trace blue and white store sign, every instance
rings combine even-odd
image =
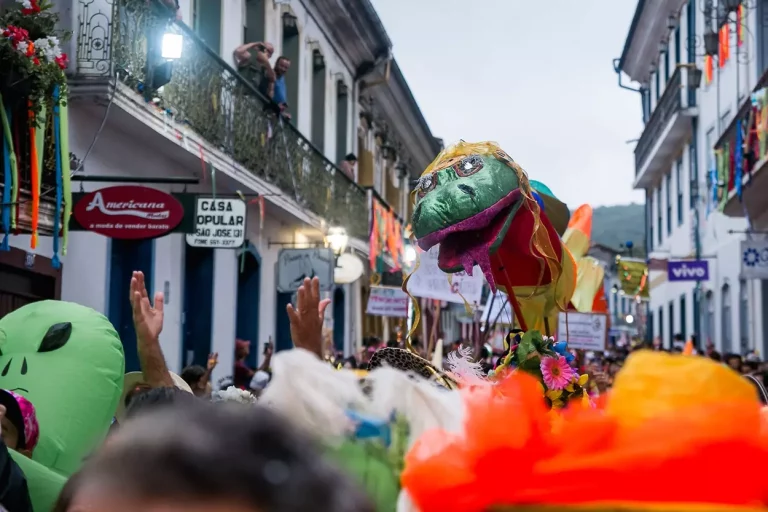
[[[746,240],[741,242],[741,255],[742,259],[741,266],[741,279],[768,279],[768,240]]]

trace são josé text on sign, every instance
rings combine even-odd
[[[217,199],[200,197],[197,201],[195,223],[195,232],[186,236],[188,245],[196,247],[227,248],[240,248],[245,242],[245,227],[247,207],[244,201],[234,198],[221,198]]]

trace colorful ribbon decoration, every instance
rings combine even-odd
[[[34,111],[32,109],[32,102],[28,101],[29,111],[28,109],[29,125],[30,149],[30,170],[32,202],[31,213],[31,233],[30,249],[37,249],[39,218],[40,194],[40,183],[39,162],[37,149],[36,122]]]
[[[72,201],[71,176],[69,142],[68,127],[68,105],[60,105],[60,125],[59,133],[61,165],[61,177],[64,206],[62,222],[62,255],[66,256],[67,252],[69,228],[69,223],[73,206]]]
[[[54,105],[54,128],[55,150],[56,191],[56,206],[54,216],[53,245],[53,250],[52,267],[58,269],[62,266],[58,254],[59,250],[60,222],[62,202],[62,166],[60,121],[60,91],[58,86],[56,86],[53,93]]]
[[[2,201],[2,222],[5,236],[4,237],[0,249],[6,251],[10,250],[9,243],[9,237],[11,229],[11,214],[13,209],[12,196],[12,166],[15,166],[15,155],[13,150],[9,119],[10,115],[10,111],[3,107],[2,95],[0,93],[0,116],[2,119],[2,128],[4,181],[4,185]]]
[[[743,161],[743,142],[742,121],[739,119],[736,124],[736,143],[734,159],[735,157],[735,165],[734,176],[735,182],[734,184],[737,197],[741,200],[742,196]]]

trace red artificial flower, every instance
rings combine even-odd
[[[60,53],[62,54],[54,59],[56,63],[61,69],[65,69],[67,67],[68,61],[68,57],[66,53]]]
[[[22,28],[14,26],[8,26],[3,32],[3,36],[8,37],[11,41],[14,48],[16,47],[19,42],[29,40],[29,35],[28,31]]]
[[[23,8],[21,11],[22,14],[25,15],[37,14],[41,12],[41,9],[38,3],[38,0],[30,0],[31,8]]]
[[[36,65],[40,65],[40,61],[38,57],[34,57],[33,59],[33,63]]]

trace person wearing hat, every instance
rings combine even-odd
[[[33,510],[29,494],[29,490],[26,478],[22,470],[10,455],[9,448],[13,449],[31,458],[32,452],[39,438],[39,429],[34,408],[28,400],[10,391],[0,390],[0,424],[2,428],[2,436],[0,440],[0,506],[7,510],[14,512],[32,512]]]

